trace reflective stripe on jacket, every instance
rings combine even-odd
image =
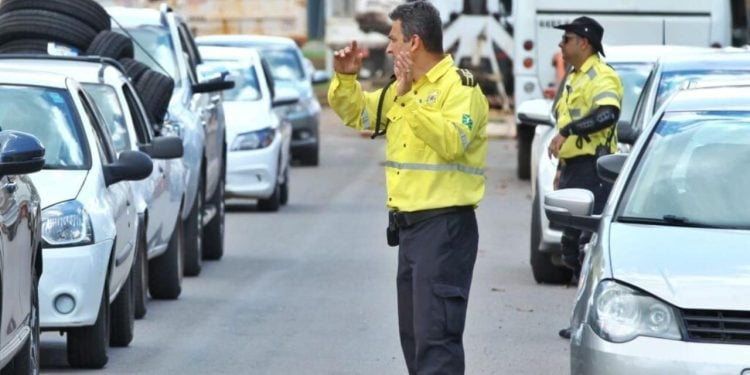
[[[556,104],[557,126],[558,130],[564,127],[571,122],[584,117],[600,106],[611,105],[620,108],[623,95],[623,88],[619,77],[612,67],[603,62],[595,53],[585,61],[580,70],[571,73],[566,80],[561,97]],[[574,135],[569,136],[563,144],[559,153],[559,159],[565,159],[585,155],[594,155],[597,146],[606,144],[611,132],[615,131],[614,123],[613,126],[588,135],[589,142]],[[611,153],[616,151],[617,137],[613,133],[610,144]]]
[[[488,114],[488,102],[471,75],[465,72],[463,77],[457,73],[451,57],[447,55],[418,81],[414,83],[410,92],[400,98],[396,96],[398,81],[390,86],[385,95],[381,120],[381,129],[386,129],[386,177],[389,208],[407,212],[443,207],[476,205],[483,198],[485,181],[484,172],[487,149],[486,129]],[[382,91],[363,92],[355,75],[336,74],[329,88],[328,102],[348,127],[375,130],[378,100]]]

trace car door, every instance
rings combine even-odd
[[[110,185],[106,187],[103,195],[109,206],[116,228],[116,234],[113,257],[110,261],[113,267],[110,276],[110,291],[117,290],[127,278],[132,264],[136,240],[137,220],[131,187],[129,181],[122,181]],[[84,114],[92,126],[96,136],[94,140],[103,166],[116,162],[116,154],[109,135],[101,117],[92,103],[82,91],[78,94],[84,109]]]

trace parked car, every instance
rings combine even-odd
[[[228,78],[235,83],[234,89],[224,93],[224,105],[227,130],[228,150],[226,184],[226,198],[258,199],[258,209],[265,211],[275,211],[289,200],[289,181],[290,147],[292,131],[290,122],[275,113],[274,109],[295,104],[300,98],[295,90],[280,88],[274,91],[274,80],[267,64],[257,51],[247,48],[200,46],[199,49],[205,61],[200,70],[209,75],[228,72]]]
[[[300,100],[286,113],[293,126],[292,143],[292,156],[304,165],[319,165],[319,148],[320,140],[319,125],[320,105],[313,90],[314,84],[327,82],[329,78],[324,72],[310,72],[310,69],[305,67],[304,57],[300,49],[292,39],[284,37],[253,35],[208,35],[197,37],[197,44],[205,46],[245,47],[258,49],[268,61],[277,87],[285,86],[295,89],[299,92]]]
[[[27,132],[39,138],[46,150],[44,170],[30,176],[40,194],[42,205],[42,239],[44,272],[39,283],[39,305],[41,330],[66,332],[68,361],[73,367],[102,368],[107,362],[108,345],[127,346],[133,338],[133,279],[130,275],[137,248],[138,217],[135,205],[136,197],[129,181],[147,178],[152,172],[152,162],[149,156],[139,151],[123,151],[117,157],[109,132],[95,104],[76,81],[62,74],[4,68],[0,72],[0,104],[7,109],[0,120],[4,129]]]
[[[561,96],[562,84],[553,101],[542,99],[532,100],[521,104],[518,109],[519,123],[544,126],[536,126],[531,152],[532,164],[531,178],[532,198],[532,209],[530,231],[530,260],[533,277],[536,281],[542,283],[568,283],[573,273],[560,262],[560,243],[562,228],[549,222],[543,212],[543,195],[552,190],[558,162],[557,158],[550,158],[547,152],[548,146],[556,133],[555,122],[552,112],[554,105]],[[617,72],[621,79],[624,94],[617,135],[623,149],[633,142],[637,134],[629,129],[634,110],[649,76],[654,69],[657,59],[662,56],[673,55],[697,55],[712,52],[708,48],[671,46],[612,46],[607,48],[607,61]]]
[[[222,256],[224,247],[224,203],[226,156],[227,152],[225,122],[220,91],[232,88],[232,83],[223,80],[199,81],[197,70],[202,61],[189,27],[165,4],[159,10],[116,7],[106,8],[118,27],[116,31],[129,35],[135,42],[135,59],[155,70],[163,72],[174,79],[175,86],[164,127],[165,134],[177,134],[183,139],[184,152],[183,161],[186,172],[186,200],[182,207],[184,259],[184,275],[193,276],[200,274],[203,259],[217,259]]]
[[[0,270],[0,367],[3,373],[22,374],[35,374],[39,372],[40,361],[39,348],[39,310],[38,285],[42,272],[42,254],[40,198],[34,185],[26,174],[40,171],[44,164],[44,149],[39,140],[29,134],[10,130],[2,130],[0,136],[0,217],[3,228],[0,232],[0,262],[3,266]],[[0,104],[0,119],[10,110],[3,100]],[[0,85],[0,93],[7,92],[10,86]]]
[[[593,195],[583,189],[563,189],[545,195],[545,213],[556,223],[596,232],[587,249],[571,322],[571,373],[576,374],[738,374],[747,373],[750,355],[750,301],[745,297],[750,288],[748,246],[750,242],[750,201],[747,188],[750,184],[750,176],[745,172],[750,160],[750,86],[683,90],[668,99],[643,131],[630,155],[616,154],[600,158],[597,167],[600,176],[616,183],[602,215],[592,216]]]

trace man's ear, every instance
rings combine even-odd
[[[414,52],[416,51],[422,46],[423,42],[419,36],[420,35],[414,34],[411,38],[410,42],[410,46],[409,48],[410,52]]]

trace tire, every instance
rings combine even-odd
[[[97,319],[93,326],[73,328],[67,331],[67,355],[69,364],[73,367],[78,368],[85,368],[98,369],[104,367],[108,361],[107,350],[109,343],[110,326],[109,321],[109,314],[108,287],[105,285],[100,303]]]
[[[150,69],[147,65],[131,58],[123,58],[119,60],[124,69],[126,73],[130,78],[132,82],[136,82],[142,75],[142,74]]]
[[[150,69],[141,74],[141,75],[135,82],[135,86],[150,117],[154,123],[161,124],[167,112],[168,107],[174,88],[174,80],[165,75]]]
[[[148,252],[146,234],[146,223],[143,223],[143,229],[139,236],[135,262],[133,266],[134,276],[133,274],[134,306],[134,313],[135,319],[141,319],[146,315],[147,311],[148,283],[148,255],[147,257]]]
[[[97,32],[111,29],[110,17],[104,8],[95,1],[89,0],[3,0],[0,6],[0,15],[19,10],[43,10],[61,14],[71,17],[86,24]]]
[[[289,196],[289,167],[287,164],[287,166],[284,173],[284,182],[281,184],[280,189],[280,204],[285,206],[288,202]]]
[[[280,185],[277,180],[277,183],[270,197],[265,199],[258,199],[257,206],[260,211],[269,212],[274,212],[278,211],[281,203],[281,190]]]
[[[39,374],[40,370],[40,360],[39,337],[40,333],[39,316],[38,287],[38,276],[35,274],[32,279],[31,292],[31,309],[30,324],[31,332],[23,347],[2,370],[2,375],[27,374]]]
[[[135,316],[134,305],[135,307],[134,284],[133,280],[135,276],[134,268],[131,267],[131,271],[129,275],[117,296],[113,302],[111,307],[110,326],[110,339],[109,344],[114,347],[127,347],[133,339],[133,335]]]
[[[15,10],[0,15],[0,44],[17,39],[44,39],[69,45],[83,51],[88,47],[97,34],[95,30],[81,21],[66,15],[44,10],[30,9],[32,10]]]
[[[522,180],[529,180],[531,175],[531,149],[535,130],[534,126],[526,125],[516,125],[517,133],[517,177]]]
[[[539,199],[538,195],[534,199],[532,205],[530,243],[530,260],[533,276],[537,283],[560,284],[566,284],[572,279],[572,271],[562,266],[557,266],[551,262],[550,254],[539,251],[541,240],[541,221],[539,211]]]
[[[202,253],[203,259],[210,260],[217,260],[222,258],[224,252],[225,240],[225,204],[224,200],[225,192],[225,174],[223,173],[213,198],[211,200],[210,204],[216,207],[217,212],[213,219],[203,229],[203,239],[202,243],[203,249]]]
[[[307,150],[303,153],[300,161],[302,165],[307,166],[319,166],[319,145],[315,144],[314,146]]]
[[[48,47],[49,41],[44,39],[16,39],[2,44],[0,47],[0,54],[48,54]]]
[[[119,33],[105,30],[96,35],[96,36],[88,47],[85,52],[86,55],[91,55],[111,58],[116,59],[128,58],[132,59],[134,56],[134,48],[132,40],[128,37]]]
[[[203,240],[202,236],[203,230],[203,206],[205,194],[205,188],[204,179],[202,173],[198,186],[198,192],[190,214],[185,222],[184,241],[185,246],[184,261],[184,272],[185,276],[197,276],[201,273],[203,256],[202,254]]]
[[[181,293],[181,286],[183,274],[183,222],[178,214],[177,220],[166,251],[159,256],[149,261],[148,268],[148,281],[149,291],[152,297],[156,299],[169,300],[177,299]]]

